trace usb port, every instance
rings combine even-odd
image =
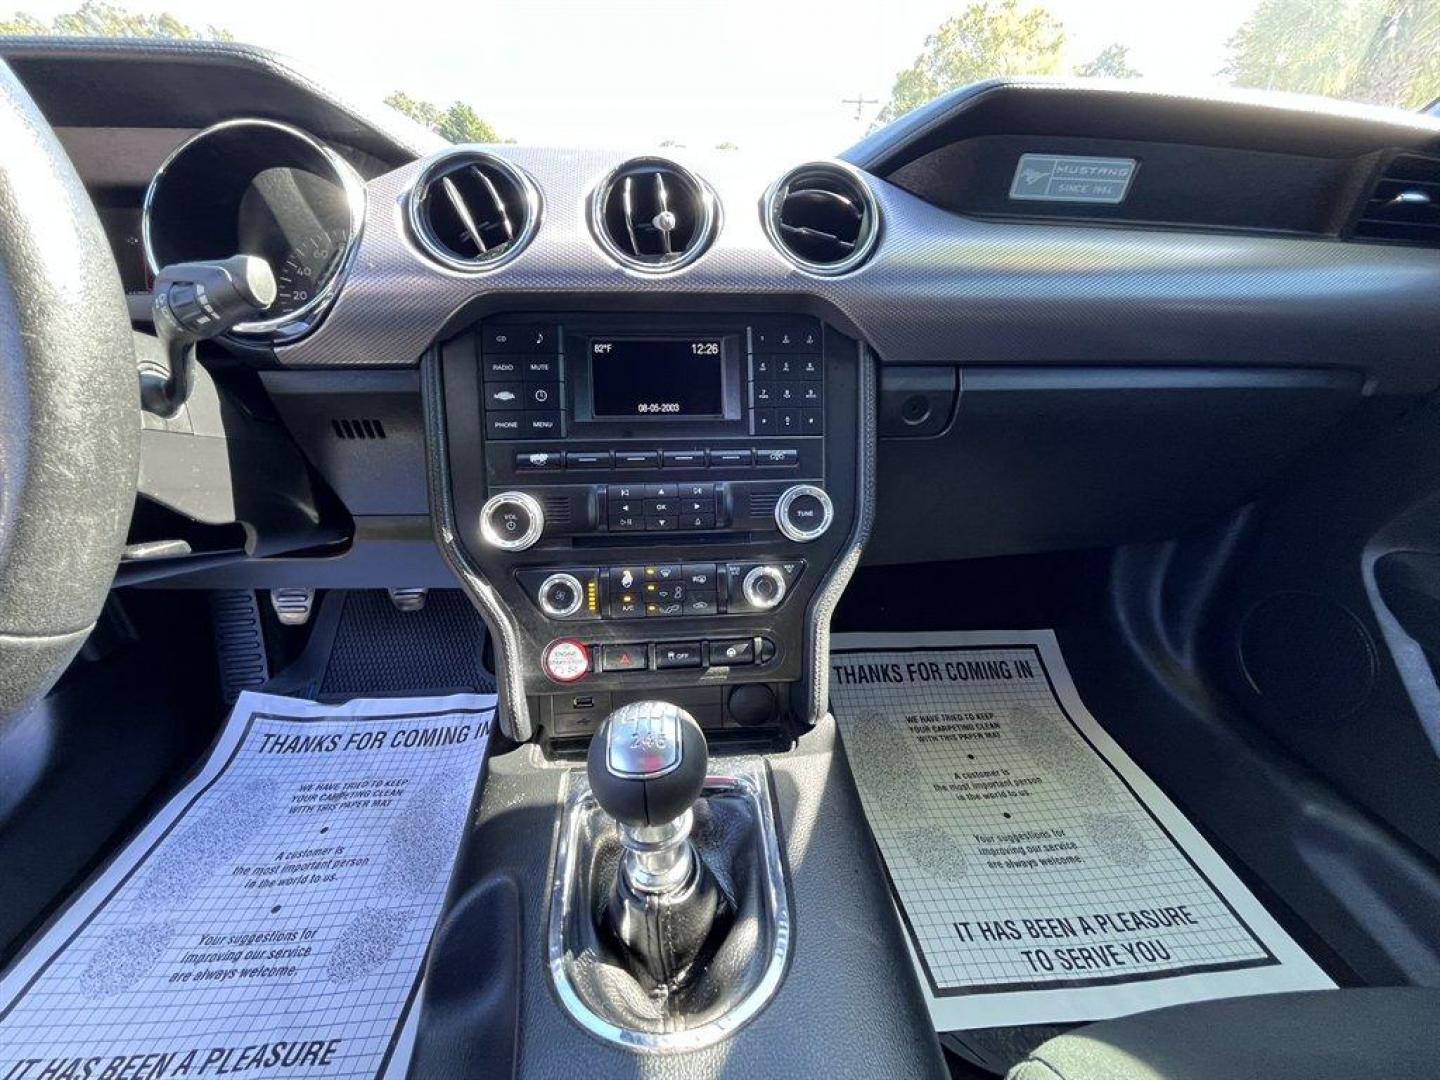
[[[593,709],[595,706],[595,700],[593,696],[589,695],[580,695],[572,698],[572,709],[577,711]]]

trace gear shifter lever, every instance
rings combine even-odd
[[[587,768],[591,788],[600,807],[619,823],[627,854],[622,870],[639,892],[654,893],[677,887],[688,877],[692,855],[688,839],[693,819],[691,808],[702,792],[708,761],[704,736],[695,720],[679,706],[659,701],[646,701],[629,704],[612,713],[600,726],[590,745]]]
[[[694,851],[689,838],[694,819],[693,806],[702,794],[708,765],[705,739],[696,721],[683,709],[667,702],[643,701],[624,706],[606,717],[593,737],[587,759],[587,773],[596,803],[619,824],[620,840],[625,849],[607,911],[611,931],[657,984],[673,985],[683,979],[708,940],[726,903],[713,877]]]

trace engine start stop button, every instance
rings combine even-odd
[[[588,673],[590,666],[590,654],[586,646],[580,642],[572,639],[559,639],[547,646],[542,655],[542,667],[548,677],[557,683],[571,683],[580,680]]]

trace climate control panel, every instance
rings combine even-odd
[[[786,560],[638,564],[634,565],[528,568],[515,571],[515,577],[536,609],[551,620],[574,622],[655,618],[703,617],[765,613],[780,607],[794,591],[806,568],[804,559]]]

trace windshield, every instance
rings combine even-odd
[[[998,0],[968,5],[950,0],[668,0],[432,0],[422,5],[380,5],[339,0],[256,0],[221,6],[210,0],[165,0],[157,7],[32,0],[17,10],[0,9],[0,32],[230,38],[289,54],[354,97],[387,102],[452,141],[510,141],[533,145],[602,145],[768,151],[796,158],[836,153],[880,125],[955,87],[992,76],[1029,74],[1154,80],[1179,86],[1232,86],[1308,93],[1408,109],[1422,108],[1440,93],[1440,0],[1217,0],[1181,5],[1099,0]]]

